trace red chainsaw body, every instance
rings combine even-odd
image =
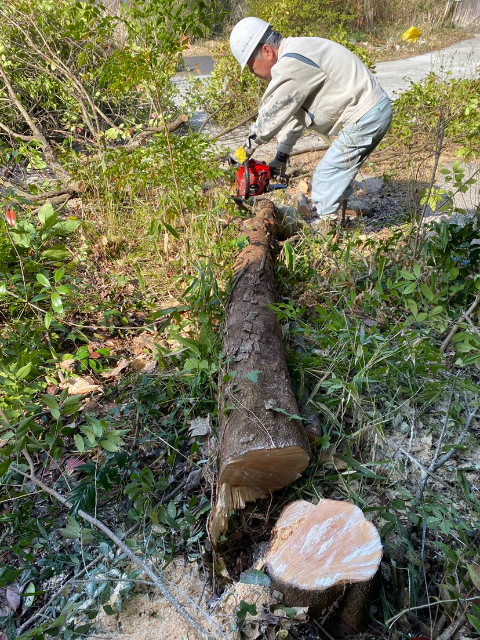
[[[238,195],[242,197],[256,196],[263,194],[266,190],[272,176],[268,164],[251,159],[248,160],[248,171],[249,175],[247,180],[246,171],[246,163],[243,163],[237,170],[235,174],[235,185]],[[247,191],[249,192],[247,196]]]

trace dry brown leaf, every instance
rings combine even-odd
[[[66,359],[56,365],[58,368],[62,369],[66,369],[70,370],[74,369],[75,365],[75,360],[73,359]]]
[[[92,378],[88,376],[84,377],[79,377],[71,378],[61,385],[60,384],[61,388],[66,388],[68,391],[68,395],[83,394],[81,395],[91,393],[95,391],[102,390],[102,387],[94,382]]]
[[[156,361],[150,360],[146,360],[148,359],[142,357],[138,357],[130,362],[130,366],[134,371],[149,374],[147,373],[152,373],[155,369],[157,364]]]
[[[130,363],[130,360],[123,358],[121,359],[120,359],[116,367],[109,372],[102,373],[102,377],[107,378],[115,377],[115,376],[119,375],[121,371],[127,367]]]
[[[190,437],[194,437],[208,435],[210,432],[210,413],[205,417],[198,417],[192,420],[189,427],[189,433]]]
[[[14,612],[16,612],[21,603],[21,599],[20,594],[22,590],[17,584],[13,584],[6,587],[6,598],[9,608]]]
[[[151,351],[155,351],[155,344],[151,334],[145,332],[135,337],[133,337],[131,349],[134,355],[138,355],[142,353],[145,348]]]

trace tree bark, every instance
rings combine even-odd
[[[367,521],[359,508],[348,502],[323,499],[316,505],[301,500],[291,504],[282,513],[273,532],[273,540],[265,560],[267,571],[272,580],[272,586],[284,594],[284,600],[289,606],[309,606],[309,615],[322,618],[322,625],[337,637],[349,637],[365,630],[369,622],[369,607],[377,589],[377,574],[382,555],[382,547],[379,535],[374,525]]]
[[[215,540],[227,529],[228,513],[289,484],[299,477],[309,463],[310,451],[307,437],[298,414],[298,408],[291,387],[280,325],[273,310],[268,306],[275,302],[273,259],[269,242],[282,237],[282,227],[274,206],[268,199],[256,202],[256,216],[242,223],[241,236],[247,236],[249,244],[238,256],[234,269],[235,275],[225,316],[222,349],[224,360],[220,373],[219,396],[219,472],[216,503],[210,518],[209,529],[211,538]]]

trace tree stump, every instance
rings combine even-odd
[[[327,618],[325,625],[336,637],[350,637],[366,629],[369,623],[369,606],[376,595],[378,570],[383,552],[379,535],[374,525],[366,520],[361,510],[349,502],[322,499],[317,506],[305,501],[296,501],[284,509],[274,529],[272,543],[265,559],[266,567],[274,588],[283,593],[285,602],[292,606],[309,606],[309,616]]]
[[[221,533],[226,531],[229,511],[244,507],[247,501],[253,501],[293,482],[308,466],[310,455],[308,440],[298,414],[298,408],[291,387],[280,325],[273,310],[268,306],[275,302],[273,260],[270,245],[283,231],[273,203],[265,199],[256,203],[256,215],[241,224],[241,237],[247,237],[249,244],[238,256],[234,269],[235,274],[225,316],[222,349],[224,356],[219,378],[219,471],[216,502],[210,517],[209,530],[212,540],[217,540]]]

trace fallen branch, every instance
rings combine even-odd
[[[80,509],[76,512],[81,518],[101,531],[114,542],[129,559],[141,569],[152,581],[156,587],[172,606],[197,633],[204,640],[214,640],[214,636],[203,628],[185,609],[166,587],[162,580],[150,567],[145,561],[140,558],[112,531],[98,519]],[[30,474],[21,471],[18,467],[14,467],[15,471],[28,480],[32,482],[43,491],[60,502],[62,504],[70,510],[73,505],[55,490],[51,488],[36,477],[33,462],[26,450],[23,453],[30,467]],[[205,611],[196,605],[197,609],[208,621],[215,629],[222,640],[227,640],[221,629]]]
[[[255,118],[259,111],[256,110],[249,113],[249,115],[239,122],[218,134],[210,139],[210,142],[213,142],[231,132],[244,125],[254,118]]]

